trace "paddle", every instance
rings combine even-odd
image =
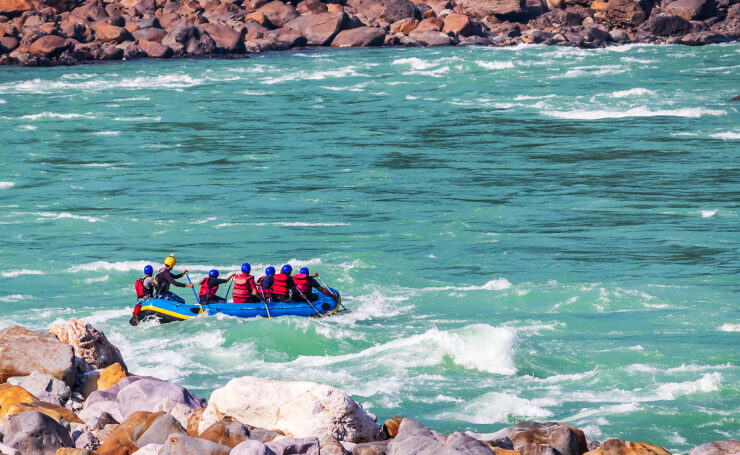
[[[296,287],[295,289],[297,290],[306,301],[317,313],[319,318],[320,318],[324,315],[318,311],[318,310],[304,294],[301,290]]]
[[[268,315],[268,319],[271,319],[270,311],[269,310],[264,293],[260,287],[260,293],[262,294],[263,300],[263,304],[264,304]]]
[[[195,290],[194,286],[190,289],[192,289],[196,299],[200,308],[200,313],[204,312],[200,301],[198,295]],[[192,282],[190,278],[188,273],[185,274],[189,283],[192,287]]]
[[[330,287],[328,287],[324,281],[318,276],[316,276],[316,277],[325,289],[326,289],[331,292],[332,292]],[[346,307],[339,301],[339,305],[346,311],[347,311]]]
[[[228,301],[228,295],[231,289],[232,283],[233,285],[233,280],[230,280],[229,287],[228,285],[227,291],[225,295],[225,300]]]

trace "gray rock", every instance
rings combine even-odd
[[[448,436],[442,435],[425,427],[418,422],[410,419],[404,419],[399,426],[398,433],[394,439],[388,443],[388,455],[435,455],[442,454],[451,455],[455,454],[466,455],[491,455],[491,450],[485,444],[466,434],[457,432]]]
[[[376,441],[378,442],[373,442],[357,444],[352,450],[352,455],[386,455],[388,452],[388,441]]]
[[[35,371],[39,371],[43,373],[48,373],[70,386],[74,384],[76,373],[73,348],[59,341],[56,336],[49,333],[32,331],[19,326],[13,326],[0,330],[0,382],[4,382],[8,377],[29,375]]]
[[[690,450],[688,455],[733,455],[740,454],[740,440],[728,440],[726,441],[717,441],[703,444]]]
[[[660,14],[653,16],[641,26],[642,29],[654,35],[661,36],[682,35],[691,31],[692,27],[690,22],[679,16],[666,14]]]
[[[588,440],[587,443],[587,448],[589,452],[598,449],[601,445],[601,443],[599,441],[595,440]]]
[[[522,453],[540,453],[548,447],[552,447],[563,455],[579,455],[587,451],[586,440],[582,432],[569,426],[554,422],[521,422],[487,436],[491,439],[507,437],[512,441],[514,448]],[[535,447],[539,445],[544,445],[544,447]]]
[[[167,435],[180,434],[186,434],[186,432],[175,418],[170,415],[165,413],[154,420],[144,432],[136,440],[136,445],[140,447],[150,444],[164,444],[166,441]]]
[[[75,439],[75,447],[77,448],[89,450],[96,450],[100,446],[100,442],[96,436],[92,432],[88,431],[84,432]]]
[[[69,399],[72,392],[70,387],[66,384],[47,373],[43,373],[36,371],[27,376],[15,377],[10,378],[6,381],[11,384],[20,386],[38,398],[42,393],[47,392],[58,396],[64,401]]]
[[[162,444],[151,443],[139,448],[135,453],[138,455],[158,455],[163,446]]]
[[[54,455],[58,448],[75,446],[68,431],[59,423],[51,417],[36,411],[27,411],[10,416],[4,426],[5,434],[3,444],[18,450],[25,455]]]
[[[687,20],[699,20],[711,17],[715,12],[715,4],[714,0],[677,0],[667,5],[663,10],[667,13],[679,16]]]
[[[200,439],[194,438],[181,434],[172,434],[167,439],[165,443],[158,452],[159,455],[228,455],[232,449],[227,446]]]
[[[274,452],[271,450],[264,444],[258,441],[252,440],[246,440],[236,446],[231,450],[230,455],[274,455]]]
[[[21,452],[15,449],[4,444],[0,443],[0,453],[4,454],[5,455],[23,455]]]
[[[422,44],[428,46],[449,46],[452,42],[450,37],[444,33],[432,30],[428,30],[428,31],[417,33],[412,32],[410,35],[413,39]]]
[[[267,443],[266,445],[271,451],[277,455],[319,455],[320,446],[318,438],[283,438]]]

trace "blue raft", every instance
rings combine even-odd
[[[331,289],[337,296],[337,300],[314,290],[318,298],[310,303],[305,301],[287,302],[277,302],[235,303],[231,302],[215,303],[202,306],[202,312],[208,315],[220,313],[243,318],[258,317],[268,317],[268,308],[270,317],[291,315],[305,317],[320,317],[336,313],[341,305],[341,296],[336,290]],[[162,299],[150,299],[138,302],[134,310],[134,315],[130,321],[132,325],[137,325],[141,322],[154,319],[162,323],[166,323],[188,319],[197,316],[201,313],[201,306],[197,304],[190,304]]]

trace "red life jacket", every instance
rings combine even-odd
[[[311,291],[312,287],[309,281],[308,275],[299,273],[293,276],[294,286],[306,297]]]
[[[247,303],[252,293],[255,288],[254,277],[246,273],[242,273],[234,277],[233,288],[233,295],[234,303]]]
[[[143,278],[140,278],[135,281],[134,287],[136,294],[137,298],[140,299],[144,297],[145,295],[144,287],[143,282]]]
[[[262,285],[265,278],[265,275],[258,280],[258,287],[257,289],[259,294],[262,295],[265,300],[267,300],[271,299],[272,295],[272,289],[268,288],[264,288]]]
[[[287,297],[289,292],[288,283],[289,275],[281,273],[274,275],[274,281],[272,287],[272,294]]]
[[[200,281],[200,289],[199,296],[207,299],[211,299],[216,293],[218,289],[218,284],[212,287],[208,286],[209,277],[205,277],[204,279]]]

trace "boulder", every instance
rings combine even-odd
[[[128,31],[125,28],[113,25],[103,22],[94,27],[95,36],[98,41],[118,43],[124,41],[129,35]]]
[[[23,13],[23,12],[32,10],[34,7],[30,1],[26,0],[0,0],[0,15],[10,16],[10,17],[18,15]]]
[[[613,28],[617,27],[630,28],[636,27],[642,23],[647,19],[647,15],[638,2],[633,0],[608,0],[606,7],[603,11],[604,15],[604,22]]]
[[[198,37],[198,29],[188,24],[180,24],[169,29],[167,35],[162,39],[161,44],[168,46],[172,49],[174,53],[179,55],[183,53],[186,45],[191,38]]]
[[[733,455],[740,454],[740,440],[729,440],[725,441],[717,441],[703,444],[690,450],[687,455]]]
[[[418,25],[412,32],[420,33],[428,31],[441,31],[444,26],[444,22],[442,19],[434,17],[435,18],[428,18],[421,21]]]
[[[86,450],[87,449],[75,448],[59,448],[55,453],[55,455],[90,455],[90,451]]]
[[[250,437],[249,429],[244,425],[227,418],[212,425],[197,437],[233,448],[234,447]]]
[[[15,405],[23,403],[33,403],[37,401],[36,397],[29,393],[28,391],[21,387],[5,383],[6,384],[0,384],[0,418],[5,417],[9,410]]]
[[[648,443],[636,443],[614,439],[606,440],[598,449],[586,453],[590,455],[670,455],[670,453],[661,447]]]
[[[388,452],[388,441],[379,441],[375,442],[363,443],[355,445],[352,449],[352,455],[386,455]]]
[[[425,427],[418,422],[410,419],[403,419],[399,427],[398,434],[388,444],[388,455],[433,455],[442,454],[451,455],[455,454],[466,455],[491,455],[491,450],[482,442],[466,434],[460,433],[454,433],[450,435],[443,435]]]
[[[154,407],[153,412],[163,411],[169,414],[178,420],[178,421],[183,428],[187,428],[191,417],[195,411],[187,405],[177,402],[168,398],[164,398],[157,403]],[[204,408],[198,408],[202,412]]]
[[[70,435],[63,425],[43,413],[35,411],[29,411],[10,416],[4,426],[4,435],[3,444],[19,451],[25,455],[54,455],[58,448],[75,446]]]
[[[333,40],[331,44],[332,47],[358,47],[379,46],[383,44],[385,39],[385,30],[380,28],[372,27],[359,27],[353,29],[345,30],[339,33]]]
[[[455,35],[470,36],[474,34],[475,28],[469,17],[463,14],[454,13],[444,17],[444,27],[442,33],[449,34],[451,33]]]
[[[379,14],[378,18],[390,24],[402,19],[409,18],[420,19],[420,14],[414,3],[409,0],[390,0],[385,6]]]
[[[43,393],[47,392],[58,396],[64,401],[69,399],[72,392],[70,387],[65,383],[55,378],[47,373],[33,372],[31,375],[19,377],[9,378],[8,383],[22,387],[34,396],[38,396]]]
[[[300,15],[320,14],[328,12],[327,6],[320,0],[302,0],[296,5],[296,9]]]
[[[171,434],[158,453],[160,455],[229,455],[231,448],[226,446],[209,441],[190,437],[182,434]]]
[[[419,24],[419,20],[410,18],[406,18],[391,24],[391,33],[396,34],[402,34],[407,35],[416,28]]]
[[[255,12],[250,13],[245,16],[244,21],[247,22],[253,21],[263,26],[270,25],[268,20],[264,13],[257,11],[253,11]]]
[[[297,11],[294,7],[279,0],[275,0],[259,8],[257,11],[263,14],[271,24],[277,27],[282,27],[288,22],[298,17],[299,15]]]
[[[97,454],[102,455],[114,455],[124,453],[130,453],[148,444],[164,444],[171,434],[184,434],[185,432],[176,420],[171,416],[163,412],[153,413],[141,411],[135,413],[123,422],[98,449]]]
[[[516,20],[523,19],[526,15],[526,4],[524,0],[460,0],[458,3],[466,15],[478,18],[482,18],[493,15],[500,19],[507,20]]]
[[[557,422],[547,422],[543,423],[533,422],[521,422],[505,428],[486,437],[487,440],[496,440],[504,438],[508,438],[512,443],[515,450],[520,450],[519,447],[525,444],[542,444],[556,449],[563,455],[581,455],[587,451],[587,441],[582,431],[566,424]]]
[[[6,417],[29,411],[33,411],[40,412],[52,418],[58,422],[62,423],[66,422],[71,423],[83,423],[83,421],[79,419],[73,411],[62,406],[41,401],[36,401],[31,403],[20,403],[3,409],[3,413]]]
[[[205,31],[213,40],[215,44],[214,52],[219,53],[233,53],[242,52],[244,48],[243,40],[246,29],[242,28],[237,31],[227,25],[211,24],[204,24],[198,27],[200,31]]]
[[[165,30],[158,28],[144,28],[133,32],[132,34],[135,39],[139,41],[147,41],[159,43],[161,44],[162,40],[167,34]]]
[[[688,20],[702,20],[711,17],[715,11],[715,5],[714,0],[678,0],[669,4],[663,9],[666,13],[676,15]]]
[[[691,23],[679,16],[664,14],[659,14],[654,16],[653,16],[641,26],[641,29],[650,33],[653,35],[662,36],[682,35],[688,33],[692,28]]]
[[[74,353],[71,346],[62,343],[53,335],[41,332],[32,331],[19,326],[12,326],[0,331],[0,383],[5,382],[9,377],[29,375],[35,371],[48,374],[64,382],[69,386],[74,385],[76,372],[75,368]],[[54,43],[59,44],[58,40],[48,42],[49,49]],[[39,53],[43,49],[40,43],[38,47]],[[54,47],[54,51],[59,49]]]
[[[398,434],[398,430],[400,425],[404,418],[400,416],[394,416],[384,422],[383,427],[383,431],[385,435],[389,438],[394,438]]]
[[[266,444],[267,448],[272,451],[276,455],[290,455],[294,454],[309,455],[319,455],[320,450],[320,446],[318,438],[282,438]]]
[[[19,46],[19,42],[17,38],[13,37],[3,36],[5,37],[0,37],[0,53],[4,52],[8,53],[14,50]]]
[[[419,33],[418,34],[416,30],[409,35],[418,42],[426,46],[449,46],[452,42],[450,38],[447,34],[441,32],[433,31],[427,31]]]
[[[306,38],[306,44],[310,46],[326,46],[330,44],[332,40],[340,31],[347,18],[346,14],[342,13],[320,13],[300,16],[286,23],[284,27],[293,29],[297,31]]]
[[[347,455],[347,452],[341,442],[337,441],[336,439],[331,437],[326,436],[318,440],[319,450],[320,455]]]
[[[75,439],[75,447],[84,449],[89,450],[96,450],[100,446],[100,442],[97,438],[93,433],[89,431],[85,431]]]
[[[205,408],[201,408],[194,411],[190,416],[187,423],[184,427],[187,431],[188,435],[195,437],[199,436],[200,432],[199,427],[202,420],[203,414],[205,412]]]
[[[314,437],[331,436],[340,441],[355,442],[363,442],[377,439],[381,429],[375,422],[375,418],[366,412],[344,392],[331,386],[307,382],[276,381],[247,376],[233,379],[223,387],[215,390],[212,394],[199,428],[204,430],[224,417],[231,417],[238,422],[263,428],[276,429],[291,437]],[[343,31],[335,39],[331,46],[342,36]],[[381,40],[386,35],[381,29]]]
[[[152,443],[140,448],[136,451],[136,455],[158,455],[164,444],[156,444]]]
[[[274,452],[270,449],[264,444],[258,441],[252,440],[246,440],[236,446],[231,450],[230,455],[274,455]]]
[[[275,37],[278,43],[282,45],[285,49],[300,46],[304,46],[306,43],[306,39],[301,33],[296,30],[285,27],[282,27],[268,32],[268,36],[270,35]]]

